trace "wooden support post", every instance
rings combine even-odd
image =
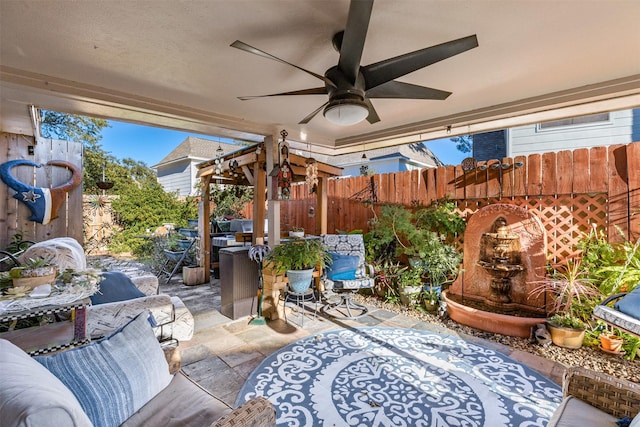
[[[253,208],[253,229],[252,244],[256,245],[256,239],[259,238],[264,241],[265,232],[264,227],[264,221],[266,214],[266,196],[267,174],[263,167],[266,157],[265,153],[261,153],[258,157],[253,169],[254,183]]]
[[[318,182],[316,194],[317,205],[316,220],[316,228],[321,235],[327,233],[328,223],[328,205],[327,178],[323,177],[319,177]]]
[[[211,241],[210,216],[211,212],[210,205],[210,187],[211,175],[203,176],[201,183],[202,188],[201,189],[202,198],[199,204],[199,231],[200,235],[199,250],[201,255],[199,266],[204,268],[204,283],[208,283],[210,279],[211,253]]]

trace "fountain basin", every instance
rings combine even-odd
[[[520,317],[509,315],[489,312],[463,305],[447,297],[447,291],[443,291],[441,297],[446,303],[448,315],[453,320],[464,325],[488,332],[497,333],[512,336],[526,338],[530,337],[532,326],[545,322],[545,317]]]
[[[486,262],[488,261],[480,260],[476,263],[484,269],[493,277],[500,278],[510,278],[523,271],[524,271],[524,267],[521,265],[499,264]]]

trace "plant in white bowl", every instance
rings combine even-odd
[[[30,258],[20,266],[12,268],[10,272],[10,277],[12,278],[14,287],[25,286],[32,288],[45,284],[50,284],[55,281],[57,274],[57,266],[47,259],[41,258]]]

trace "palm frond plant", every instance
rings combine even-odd
[[[599,301],[602,296],[598,288],[583,267],[580,259],[569,259],[563,264],[557,266],[554,273],[542,280],[531,290],[530,295],[535,298],[547,293],[552,299],[551,310],[551,316],[546,320],[551,332],[553,342],[558,345],[570,348],[577,348],[581,346],[584,338],[585,322],[588,318],[590,311],[585,310],[585,306],[593,305],[594,301]],[[561,338],[559,333],[570,334],[559,330],[563,328],[579,331],[576,333],[572,333],[566,338]]]

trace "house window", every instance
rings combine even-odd
[[[543,130],[554,129],[563,127],[596,124],[608,123],[610,119],[608,111],[607,113],[602,113],[589,115],[570,118],[540,123],[538,125],[538,130]]]

